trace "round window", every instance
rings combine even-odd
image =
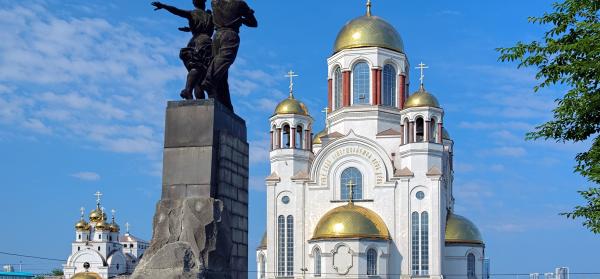
[[[290,201],[290,200],[289,196],[283,196],[281,200],[284,204],[288,204]]]
[[[425,196],[424,192],[420,191],[419,190],[416,194],[416,198],[420,200],[422,200]]]

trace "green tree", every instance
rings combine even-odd
[[[53,276],[63,276],[64,274],[62,270],[60,269],[53,269],[51,272]]]
[[[527,139],[551,139],[560,142],[591,142],[590,150],[577,154],[575,170],[590,181],[592,185],[588,190],[579,192],[586,201],[585,205],[575,207],[573,212],[561,213],[570,218],[583,218],[583,224],[595,233],[600,233],[600,173],[600,28],[599,14],[600,0],[565,0],[553,4],[553,12],[545,13],[540,17],[530,17],[528,22],[550,26],[541,40],[527,43],[519,42],[513,47],[498,48],[501,61],[518,61],[518,67],[535,67],[538,71],[535,78],[540,82],[534,88],[534,93],[542,88],[557,85],[565,89],[564,95],[556,100],[556,107],[553,111],[554,119],[539,126],[533,131],[527,134]]]

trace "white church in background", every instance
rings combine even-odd
[[[417,92],[409,94],[408,76],[411,68],[400,35],[388,22],[371,14],[370,0],[365,15],[352,20],[341,29],[335,42],[332,56],[328,58],[328,104],[325,129],[313,135],[313,119],[304,104],[293,96],[293,82],[290,87],[290,96],[279,104],[270,120],[271,146],[270,156],[271,174],[266,178],[267,192],[267,226],[265,235],[256,252],[258,278],[372,278],[451,278],[486,279],[490,261],[485,258],[485,245],[478,228],[466,218],[454,212],[453,177],[453,142],[444,126],[444,110],[435,97],[424,88],[422,71],[426,66],[420,63],[421,83]]]
[[[129,233],[129,223],[126,224],[127,228],[125,235],[120,235],[120,228],[115,219],[115,211],[112,210],[112,219],[110,223],[103,207],[101,207],[100,200],[101,193],[96,193],[97,199],[96,208],[89,213],[89,222],[84,219],[84,208],[81,209],[81,218],[75,225],[75,240],[72,244],[72,252],[63,268],[65,279],[87,279],[92,278],[103,279],[112,278],[119,275],[124,275],[131,274],[144,253],[145,249],[149,247],[149,243],[134,236]]]

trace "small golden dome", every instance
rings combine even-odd
[[[75,224],[75,229],[78,231],[88,231],[90,228],[89,224],[84,220],[83,219],[79,221]]]
[[[114,222],[112,223],[108,226],[108,228],[110,231],[111,232],[120,232],[120,228],[119,225]]]
[[[99,274],[91,272],[79,272],[81,273],[77,273],[70,279],[102,279],[102,278]]]
[[[405,108],[420,107],[433,107],[440,108],[440,105],[436,97],[431,94],[424,89],[423,85],[421,85],[418,91],[414,93],[406,100],[405,104]]]
[[[108,229],[109,229],[109,225],[103,220],[100,220],[100,221],[96,223],[95,228],[97,230],[102,231]]]
[[[324,129],[315,135],[313,139],[313,144],[322,144],[322,140],[321,139],[322,137],[327,135],[327,129]]]
[[[381,18],[376,16],[365,15],[354,19],[345,24],[344,26],[338,34],[334,46],[334,54],[344,49],[347,49],[363,47],[381,47],[400,52],[404,52],[404,47],[402,39],[396,29],[390,24]]]
[[[305,105],[301,102],[290,96],[278,104],[275,110],[275,114],[277,115],[284,114],[295,114],[308,116],[309,114],[308,110]]]
[[[382,219],[374,212],[366,208],[351,203],[335,208],[324,215],[318,223],[314,231],[312,240],[338,238],[359,238],[382,239],[390,239],[388,230]]]
[[[474,223],[462,216],[451,213],[449,213],[447,220],[445,234],[445,243],[455,243],[478,244],[484,244],[483,239],[480,232]]]

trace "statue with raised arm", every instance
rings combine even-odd
[[[254,15],[254,11],[249,7],[245,1],[239,0],[211,0],[211,6],[213,13],[213,21],[216,29],[216,33],[213,40],[213,57],[202,85],[208,93],[209,97],[214,97],[227,107],[233,110],[229,89],[228,81],[228,71],[230,67],[234,62],[240,45],[239,30],[242,25],[250,27],[258,27],[257,20]]]
[[[180,31],[192,33],[192,37],[185,48],[181,48],[180,57],[188,72],[185,87],[181,92],[180,96],[187,100],[192,100],[194,96],[198,99],[205,99],[204,90],[202,87],[202,82],[205,78],[208,67],[212,58],[212,37],[214,30],[213,18],[210,10],[206,10],[206,0],[193,0],[193,4],[196,8],[190,11],[179,9],[175,7],[158,2],[151,3],[155,8],[155,10],[164,9],[173,14],[188,19],[188,27],[183,27],[179,28]]]

